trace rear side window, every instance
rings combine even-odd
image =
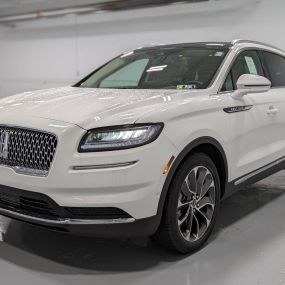
[[[269,52],[267,52],[263,51],[262,53],[265,64],[267,68],[272,85],[272,87],[285,87],[285,58],[279,55]]]

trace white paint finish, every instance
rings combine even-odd
[[[236,97],[234,98],[241,98],[242,96],[247,94],[250,89],[251,94],[252,93],[265,93],[269,91],[271,87],[271,83],[268,79],[263,76],[256,75],[250,74],[244,74],[238,79],[237,84],[237,88],[239,92],[235,92],[234,96]],[[254,69],[253,71],[249,71],[255,73],[257,72],[253,61],[252,60],[252,65]]]
[[[4,241],[0,243],[0,272],[3,282],[8,285],[20,284],[25,285],[39,284],[44,285],[58,284],[75,285],[88,285],[92,284],[109,285],[171,285],[175,284],[184,285],[238,285],[242,284],[279,285],[284,285],[285,265],[284,259],[285,251],[285,229],[283,225],[284,219],[285,188],[284,171],[238,193],[222,203],[220,220],[212,238],[202,250],[190,255],[178,255],[162,248],[147,240],[108,240],[79,237],[57,233],[20,223],[1,217],[1,230]]]
[[[171,90],[124,90],[84,88],[66,87],[68,88],[56,88],[25,93],[5,98],[0,101],[0,108],[1,112],[0,116],[9,118],[12,114],[16,117],[18,113],[25,117],[29,116],[46,118],[76,124],[86,129],[116,124],[118,125],[123,124],[133,123],[144,115],[159,109],[169,108],[173,105],[189,101],[190,99],[204,94],[204,91],[190,92]]]
[[[109,206],[121,208],[137,219],[153,216],[157,213],[157,207],[161,191],[165,178],[163,171],[164,167],[170,158],[172,154],[177,155],[177,150],[163,134],[154,143],[138,148],[122,151],[80,154],[77,150],[81,139],[86,131],[78,126],[53,120],[33,116],[32,110],[29,110],[30,115],[25,114],[18,110],[0,113],[0,118],[1,124],[6,125],[19,126],[46,131],[55,134],[58,138],[58,144],[54,160],[49,173],[48,177],[38,177],[18,174],[12,169],[8,167],[0,166],[0,182],[5,185],[30,191],[44,193],[49,196],[61,206],[90,207],[107,207]],[[138,163],[131,167],[110,168],[102,170],[76,171],[72,170],[73,166],[79,166],[84,165],[124,163],[130,161],[138,161]]]
[[[202,41],[209,40],[230,40],[234,38],[249,38],[271,43],[285,48],[285,43],[282,37],[278,36],[278,27],[283,26],[283,19],[284,1],[280,0],[269,1],[265,0],[249,0],[245,1],[227,0],[220,0],[207,3],[183,4],[156,8],[119,12],[98,14],[78,17],[66,17],[61,19],[45,20],[18,24],[17,28],[7,29],[1,39],[0,52],[0,95],[5,96],[23,91],[68,85],[73,83],[112,57],[123,51],[153,42],[158,43]]]
[[[78,205],[80,200],[81,205],[106,206],[112,204],[126,210],[136,218],[151,216],[156,213],[158,199],[165,177],[162,176],[162,169],[172,154],[177,155],[188,143],[201,136],[211,136],[221,143],[226,153],[228,160],[230,181],[282,156],[285,151],[285,144],[283,136],[284,118],[279,116],[271,129],[272,119],[266,116],[267,107],[273,103],[280,105],[280,110],[284,108],[280,94],[271,98],[264,94],[253,94],[243,98],[243,103],[255,103],[260,107],[253,113],[258,126],[246,112],[236,116],[227,115],[221,111],[224,107],[240,105],[240,101],[232,98],[229,94],[216,96],[227,69],[235,54],[243,47],[258,47],[258,45],[239,44],[228,58],[225,68],[209,90],[188,92],[135,90],[127,91],[94,90],[70,88],[33,92],[15,97],[9,97],[0,102],[3,108],[0,115],[2,124],[10,124],[52,131],[59,136],[61,144],[51,173],[47,180],[17,175],[10,169],[2,167],[1,178],[7,185],[47,193],[61,205]],[[142,37],[147,34],[154,39],[167,39],[166,35],[176,31],[184,25],[189,16],[182,5],[175,8],[174,12],[168,8],[164,11],[168,17],[154,14],[160,9],[154,9],[148,18],[145,14],[150,10],[142,10],[134,26],[129,25],[134,19],[124,19],[130,12],[118,13],[116,19],[108,19],[111,14],[103,15],[91,24],[84,18],[68,18],[61,20],[61,28],[56,28],[54,22],[42,22],[37,28],[30,23],[14,29],[3,29],[0,48],[2,90],[17,90],[24,80],[28,87],[62,83],[81,74],[85,68],[93,66],[93,57],[103,63],[105,55],[99,58],[95,56],[106,50],[106,55],[130,45],[129,38],[137,35],[132,45],[142,43]],[[162,138],[154,144],[138,149],[106,154],[77,155],[77,147],[85,129],[102,126],[138,122],[161,122],[166,123]],[[136,168],[104,172],[73,173],[68,170],[75,165],[101,163],[124,163],[127,155],[129,159],[142,161]],[[236,10],[241,11],[256,1],[228,6],[222,1],[218,5],[223,8],[223,12],[227,11],[226,17],[230,17]],[[192,6],[198,15],[207,15],[214,9],[215,13],[220,13],[218,8],[210,5],[206,12],[202,3]],[[204,27],[198,28],[198,20],[191,30],[196,38],[201,39]],[[146,18],[150,24],[152,19],[157,18],[156,26],[154,33],[149,33],[150,25],[144,25]],[[164,24],[177,17],[181,19],[172,25],[170,31],[165,31]],[[67,122],[67,127],[56,131],[50,126],[60,122]],[[185,35],[190,29],[177,32],[177,41],[186,41]],[[222,24],[221,17],[216,21],[210,17],[213,21],[212,30],[220,29]],[[98,45],[92,36],[93,27],[98,39],[105,40],[104,45]],[[146,168],[149,173],[147,181],[140,180]],[[74,20],[81,20],[78,30],[74,30]],[[51,66],[51,71],[44,81],[47,70],[46,65]],[[187,126],[187,132],[181,132],[181,125]],[[266,3],[258,1],[264,9]],[[118,30],[111,30],[112,25],[116,26]],[[250,140],[244,136],[250,132]],[[94,187],[95,183],[97,196],[94,195]],[[154,160],[153,153],[155,153],[155,163],[149,163]],[[114,39],[114,31],[119,32]],[[82,176],[86,184],[81,184]],[[53,57],[49,56],[52,47]],[[266,136],[269,129],[271,136]],[[113,181],[108,181],[111,174]],[[49,45],[51,37],[53,46]],[[229,30],[225,29],[224,37]],[[110,46],[109,52],[105,46]],[[253,19],[255,14],[251,11]],[[64,178],[62,184],[60,178]]]
[[[236,93],[218,93],[225,74],[237,54],[245,48],[263,48],[272,51],[275,49],[253,43],[238,43],[232,48],[214,82],[209,89],[201,90],[135,90],[95,89],[68,87],[28,92],[0,100],[0,120],[2,125],[11,125],[47,131],[56,134],[58,138],[57,151],[48,177],[43,178],[21,175],[6,167],[1,167],[0,178],[2,184],[9,186],[47,194],[61,206],[116,207],[121,208],[137,219],[156,215],[160,195],[166,176],[162,174],[164,167],[173,154],[176,158],[190,142],[202,137],[210,137],[216,140],[224,150],[228,166],[228,178],[229,182],[264,166],[284,156],[285,150],[284,129],[285,119],[283,109],[285,109],[285,100],[283,96],[283,89],[272,89],[268,92],[247,94],[242,97],[230,96]],[[138,148],[110,152],[78,153],[79,143],[86,131],[94,128],[137,123],[155,123],[164,122],[163,132],[155,142]],[[139,161],[135,166],[126,168],[82,171],[72,171],[73,166],[103,164],[125,163],[129,161]],[[240,106],[243,105],[254,105],[250,111],[231,114],[224,112],[224,108]],[[268,111],[274,104],[282,113],[273,117],[268,115]]]

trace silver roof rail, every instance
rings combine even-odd
[[[144,45],[143,45],[136,48],[133,50],[140,49],[149,48],[153,47],[162,46],[168,45],[164,43],[149,43]]]
[[[233,46],[237,44],[248,43],[261,45],[267,47],[272,48],[281,52],[284,53],[285,51],[275,46],[267,44],[262,42],[250,40],[239,39],[235,39],[231,42],[232,46]]]

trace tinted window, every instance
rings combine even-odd
[[[244,74],[250,74],[264,76],[264,74],[261,62],[257,52],[253,50],[248,50],[250,51],[245,51],[240,53],[234,62],[232,66],[232,68],[226,79],[222,88],[221,91],[231,91],[236,89],[236,84],[240,76]]]
[[[88,77],[81,85],[81,87],[93,88],[150,89],[204,89],[208,87],[228,51],[228,49],[212,47],[180,47],[178,48],[159,48],[138,50],[123,55],[111,61]]]
[[[227,77],[223,86],[221,90],[223,92],[229,91],[233,91],[234,90],[233,79],[232,81],[232,76],[231,72],[230,72]]]
[[[244,51],[238,56],[233,65],[232,70],[233,82],[235,87],[238,80],[241,75],[246,74],[250,74],[264,76],[264,74],[261,62],[258,55],[256,51]]]
[[[281,87],[285,86],[285,59],[281,56],[268,52],[262,52],[264,60],[265,63],[269,74],[272,85],[272,87]]]

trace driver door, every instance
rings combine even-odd
[[[223,111],[232,110],[228,113],[231,129],[231,137],[230,150],[232,166],[231,173],[234,173],[235,178],[241,177],[266,165],[274,161],[275,153],[271,146],[275,143],[276,134],[275,115],[273,111],[277,109],[278,101],[271,91],[263,93],[255,93],[249,94],[237,99],[229,95],[229,108]],[[239,77],[244,74],[251,74],[265,76],[264,70],[258,52],[254,50],[242,51],[235,60],[224,84],[222,91],[232,93],[237,89],[236,84]]]

